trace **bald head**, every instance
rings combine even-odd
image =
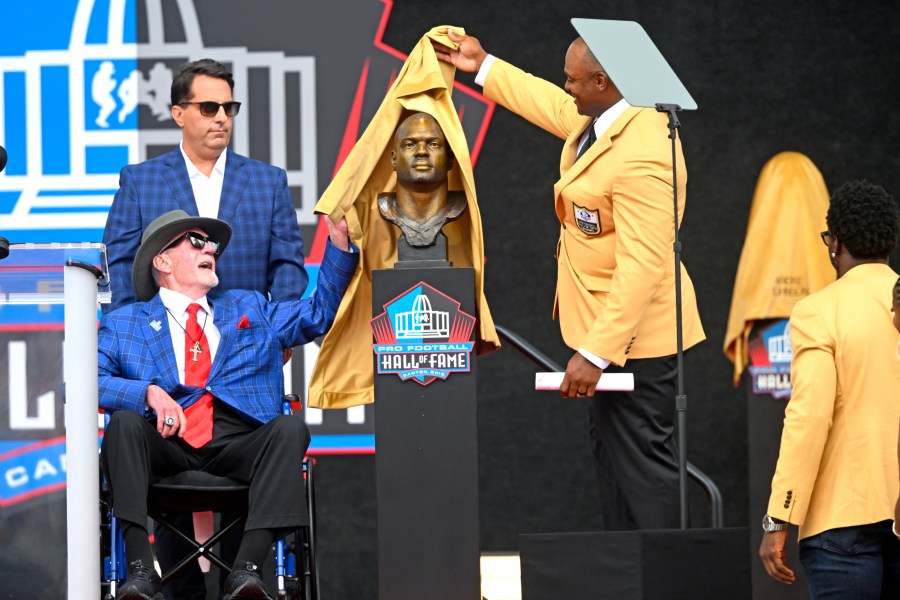
[[[580,59],[586,67],[593,71],[604,71],[604,69],[586,43],[581,37],[577,37],[569,47],[575,50],[577,54],[580,54]]]
[[[583,39],[578,37],[570,45],[566,55],[564,71],[566,75],[565,89],[573,98],[579,113],[586,116],[597,117],[622,98],[619,92],[601,65]]]

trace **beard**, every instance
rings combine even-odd
[[[198,278],[202,284],[209,286],[210,289],[215,288],[219,283],[219,279],[215,271],[209,270],[202,270]]]

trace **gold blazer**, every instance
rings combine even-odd
[[[526,73],[498,59],[489,71],[485,84],[485,95],[565,141],[560,163],[560,178],[554,186],[556,210],[561,225],[557,251],[558,269],[554,317],[558,317],[564,341],[573,349],[583,348],[620,366],[628,359],[665,356],[676,353],[673,190],[671,148],[666,117],[652,109],[629,107],[579,160],[575,160],[579,139],[592,119],[578,114],[573,99],[557,86]],[[705,339],[691,280],[682,264],[683,333],[684,349]],[[679,222],[684,215],[687,174],[679,141],[676,146],[678,181]]]
[[[800,526],[800,540],[834,528],[861,525],[891,519],[899,491],[897,446],[900,417],[900,358],[897,353],[898,334],[891,322],[891,296],[898,274],[885,264],[864,264],[855,267],[829,286],[799,301],[792,310],[790,320],[793,357],[791,372],[793,391],[786,409],[780,450],[767,514]]]

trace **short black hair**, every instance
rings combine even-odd
[[[193,80],[196,75],[203,75],[224,80],[228,83],[233,93],[234,82],[232,73],[223,65],[217,61],[207,58],[184,64],[174,75],[171,87],[171,103],[173,107],[180,103],[193,99],[191,91]]]
[[[897,244],[900,233],[900,211],[894,198],[882,187],[863,180],[846,182],[833,193],[826,218],[828,229],[847,249],[855,259],[887,258]]]

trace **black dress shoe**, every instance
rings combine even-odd
[[[164,596],[161,590],[162,585],[160,577],[152,565],[145,565],[141,559],[129,563],[127,579],[116,594],[116,600],[164,600]]]
[[[262,580],[258,573],[258,567],[250,562],[244,561],[236,564],[234,569],[225,581],[224,590],[224,600],[264,600],[269,598]]]

